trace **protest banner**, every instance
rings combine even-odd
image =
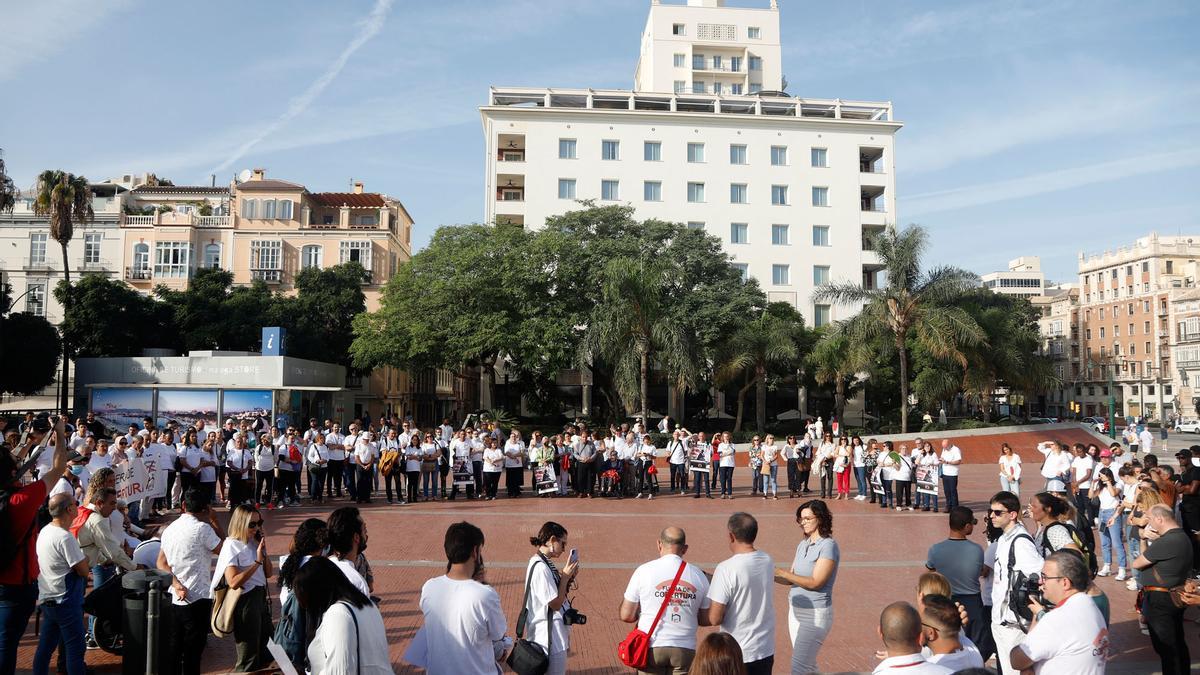
[[[558,491],[557,480],[554,467],[550,464],[545,464],[534,469],[534,474],[535,488],[538,494],[546,494]]]
[[[870,483],[872,490],[875,494],[881,495],[885,494],[881,477],[882,473],[881,469],[876,469],[872,474],[870,478]]]
[[[117,499],[129,504],[146,496],[148,478],[142,458],[134,457],[124,462],[112,466],[116,480]]]
[[[936,496],[938,493],[938,472],[935,467],[925,466],[919,466],[915,468],[916,486],[916,491],[920,494],[931,494]]]
[[[456,458],[452,466],[453,482],[453,486],[469,486],[473,487],[475,484],[472,463],[469,459],[461,458]]]
[[[711,458],[704,448],[697,446],[693,446],[689,452],[689,470],[694,472],[711,473]]]

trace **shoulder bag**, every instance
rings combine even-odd
[[[228,637],[234,633],[236,608],[243,590],[229,587],[223,575],[213,590],[213,603],[210,621],[210,628],[213,635],[220,638]]]
[[[549,652],[539,644],[531,640],[525,640],[523,636],[528,614],[528,605],[532,575],[537,563],[533,564],[530,568],[525,587],[524,598],[521,611],[518,617],[516,628],[516,641],[506,661],[507,665],[519,675],[543,675],[547,672],[549,665]],[[553,630],[552,621],[552,609],[547,605],[547,629],[548,647],[551,643]]]
[[[643,671],[648,663],[652,637],[667,606],[672,601],[674,592],[686,566],[686,562],[682,562],[648,631],[644,632],[635,627],[618,646],[618,657],[625,666]]]

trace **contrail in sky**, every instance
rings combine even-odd
[[[292,100],[285,111],[277,118],[253,137],[244,143],[228,158],[208,173],[219,174],[239,160],[253,147],[280,129],[310,106],[313,101],[326,89],[345,67],[350,57],[382,29],[394,0],[377,0],[372,10],[363,23],[359,32],[321,76],[310,85],[303,93]]]

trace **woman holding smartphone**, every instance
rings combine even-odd
[[[210,588],[215,589],[222,580],[232,589],[241,589],[234,615],[234,633],[236,648],[235,672],[249,672],[261,669],[270,663],[272,659],[267,649],[267,640],[274,634],[266,593],[266,581],[273,573],[265,536],[262,531],[264,523],[261,513],[248,505],[240,504],[235,507],[230,518],[228,535],[220,551]]]
[[[566,598],[578,570],[577,553],[567,547],[568,533],[562,525],[549,520],[541,528],[536,536],[530,538],[530,543],[537,549],[528,564],[526,572],[527,588],[525,605],[527,639],[540,645],[550,657],[547,675],[561,675],[566,673],[567,657],[569,645],[569,627],[565,620],[565,615],[570,609],[570,601]],[[559,570],[552,561],[563,556],[569,549],[572,554],[563,568]]]
[[[1103,559],[1103,567],[1097,572],[1097,576],[1108,576],[1112,573],[1110,563],[1116,563],[1117,567],[1116,581],[1126,580],[1126,555],[1123,537],[1124,513],[1119,509],[1122,499],[1122,488],[1117,485],[1111,469],[1103,466],[1097,473],[1097,479],[1092,482],[1092,496],[1099,498],[1100,505],[1098,518],[1101,538],[1101,548]]]

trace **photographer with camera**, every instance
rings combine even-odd
[[[536,537],[530,537],[530,543],[537,548],[526,567],[527,587],[524,611],[526,615],[528,639],[541,647],[549,657],[548,675],[565,675],[570,642],[570,625],[587,621],[572,606],[566,594],[572,589],[578,569],[578,557],[575,550],[566,548],[568,533],[562,525],[549,520],[540,529]],[[552,561],[570,550],[566,565],[560,571]]]
[[[1100,611],[1086,593],[1090,580],[1090,571],[1082,556],[1076,551],[1064,550],[1053,553],[1045,560],[1040,580],[1041,592],[1031,593],[1028,606],[1033,614],[1029,630],[1023,641],[1008,652],[1008,659],[1013,668],[1023,670],[1036,668],[1039,672],[1096,675],[1104,673],[1108,652],[1108,631]]]
[[[17,648],[37,601],[39,568],[36,544],[38,539],[37,512],[47,498],[48,493],[66,469],[69,452],[63,422],[59,419],[52,429],[49,419],[43,415],[31,420],[14,450],[0,444],[0,675],[11,675],[15,672]],[[44,454],[49,449],[39,446],[53,433],[53,452],[50,466],[33,482],[23,486],[21,480],[25,472],[40,457],[33,457],[20,464],[21,460],[39,452]]]
[[[997,650],[997,662],[1003,675],[1020,672],[1010,664],[1009,657],[1013,647],[1021,641],[1024,631],[1015,609],[1027,605],[1021,601],[1022,594],[1029,589],[1027,579],[1042,570],[1043,560],[1038,548],[1020,520],[1021,508],[1019,498],[1010,492],[1002,491],[991,497],[988,518],[992,526],[1003,531],[996,543],[995,567],[992,576],[992,596],[994,603],[992,618],[992,632]]]

